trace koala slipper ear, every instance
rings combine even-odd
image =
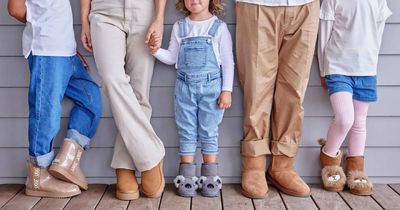
[[[204,183],[207,179],[207,177],[203,176],[201,176],[198,182],[199,188],[203,188],[202,187]]]
[[[219,176],[215,176],[213,179],[213,180],[220,189],[222,188],[222,180]]]
[[[174,184],[176,188],[178,188],[180,183],[184,182],[185,181],[185,177],[181,175],[178,175],[174,180]]]

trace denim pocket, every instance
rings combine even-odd
[[[207,57],[207,49],[204,47],[188,47],[184,49],[184,58],[185,66],[191,68],[196,68],[203,67],[206,65]]]

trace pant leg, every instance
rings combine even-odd
[[[279,63],[274,100],[272,119],[272,134],[273,138],[272,145],[272,154],[277,155],[285,155],[291,157],[295,156],[302,133],[304,111],[302,105],[309,78],[310,69],[313,58],[318,28],[319,18],[319,1],[314,1],[303,6],[291,7],[285,8],[285,20],[282,27],[282,41],[279,54]]]
[[[203,86],[202,90],[204,91],[201,95],[198,105],[198,129],[199,141],[201,142],[202,154],[213,155],[217,155],[219,150],[218,147],[218,130],[219,126],[222,121],[223,117],[224,109],[220,109],[218,105],[218,99],[221,93],[222,85],[222,79],[220,78],[208,82]]]
[[[93,42],[94,54],[99,73],[103,81],[104,88],[110,100],[111,107],[116,124],[130,157],[133,161],[134,165],[130,165],[124,159],[120,160],[118,151],[114,150],[114,155],[111,166],[114,168],[129,168],[141,171],[149,170],[159,163],[164,156],[165,152],[163,144],[156,134],[151,125],[149,120],[143,111],[130,84],[130,76],[125,74],[126,38],[127,34],[124,30],[123,21],[111,15],[110,16],[98,14],[94,14],[91,18],[92,42]],[[111,12],[118,12],[118,9]]]
[[[98,127],[102,112],[102,101],[99,87],[92,79],[81,63],[80,59],[75,55],[72,60],[73,73],[66,90],[65,95],[74,102],[74,106],[70,113],[70,119],[68,127],[67,137],[79,144],[85,149],[88,147],[90,140],[94,135]]]
[[[198,106],[197,99],[195,93],[196,88],[178,79],[177,78],[175,86],[175,101],[174,99],[175,107],[175,119],[178,130],[180,147],[179,152],[180,155],[189,155],[194,156],[196,151],[198,136]]]
[[[237,3],[237,9],[236,13],[241,15],[237,16],[236,37],[236,45],[238,74],[243,90],[243,104],[244,108],[243,119],[243,129],[244,135],[241,144],[241,153],[245,156],[256,156],[270,154],[269,145],[270,115],[272,107],[272,102],[275,86],[276,75],[278,67],[278,45],[279,25],[281,9],[277,7],[269,7],[245,3]]]
[[[29,91],[29,154],[33,160],[41,167],[48,167],[54,158],[54,154],[52,146],[55,137],[60,127],[61,107],[61,103],[70,78],[72,73],[71,59],[67,57],[37,56],[30,55],[28,59],[31,73]]]

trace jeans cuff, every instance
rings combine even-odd
[[[202,151],[202,155],[218,155],[219,152],[217,151]]]
[[[67,132],[67,138],[78,144],[83,148],[85,149],[85,150],[89,148],[90,138],[79,133],[77,130],[73,129],[69,129]]]
[[[269,147],[269,141],[268,139],[264,139],[258,140],[260,139],[257,139],[253,140],[242,140],[241,143],[241,154],[244,156],[256,157],[262,155],[271,154]]]
[[[34,157],[35,156],[30,156],[30,161],[38,165],[39,167],[44,168],[48,168],[51,164],[55,156],[54,153],[54,151],[52,151],[46,154]]]
[[[272,141],[271,142],[271,150],[273,155],[284,155],[289,157],[293,157],[296,156],[298,150],[298,146],[294,141],[292,142],[286,142],[274,140]]]

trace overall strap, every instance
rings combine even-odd
[[[186,23],[185,19],[182,19],[178,21],[179,27],[179,37],[182,38],[186,37],[187,36]]]
[[[213,24],[211,28],[209,29],[208,34],[209,35],[213,37],[214,37],[217,32],[219,27],[223,22],[222,20],[218,19],[216,19]]]

